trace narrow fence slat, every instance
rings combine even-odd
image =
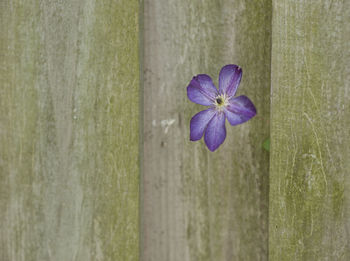
[[[0,95],[0,261],[82,260],[138,260],[139,180],[139,113],[138,4],[138,0],[70,1],[5,1],[0,4],[1,27],[0,32],[1,52]]]
[[[252,1],[234,0],[212,1],[172,1],[157,1],[145,0],[144,13],[144,146],[142,208],[142,261],[235,260],[267,260],[267,248],[268,180],[269,158],[268,152],[263,149],[262,144],[269,136],[270,64],[271,12],[271,1]],[[224,144],[214,153],[209,152],[202,141],[194,143],[189,141],[189,124],[191,117],[204,107],[190,103],[186,95],[186,87],[193,76],[202,73],[209,74],[216,83],[221,66],[234,62],[243,68],[243,78],[237,95],[245,94],[250,97],[257,107],[258,115],[251,121],[239,126],[232,127],[227,124],[227,138]]]
[[[273,1],[272,71],[271,140],[271,150],[269,239],[270,261],[291,260],[334,260],[341,261],[350,260],[350,139],[349,135],[350,123],[350,1],[294,1]]]

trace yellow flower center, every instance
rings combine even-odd
[[[222,95],[218,95],[215,99],[214,104],[215,106],[218,111],[222,111],[229,103],[228,102],[228,96],[227,98],[225,94],[220,94]]]

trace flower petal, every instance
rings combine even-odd
[[[224,141],[226,137],[225,118],[225,114],[220,112],[217,112],[213,118],[209,122],[205,131],[204,139],[206,144],[210,151],[215,151]]]
[[[208,106],[208,105],[212,105],[215,98],[217,96],[218,92],[212,80],[208,75],[204,74],[201,74],[194,77],[193,78],[187,88],[187,95],[190,100],[195,103]]]
[[[256,115],[256,109],[254,105],[249,98],[243,95],[234,98],[230,100],[230,104],[226,107],[225,112],[225,114],[230,124],[234,126],[243,123],[247,121]]]
[[[219,76],[219,92],[222,94],[226,93],[229,96],[234,96],[240,83],[242,75],[242,71],[240,67],[236,65],[232,64],[228,65],[225,65],[221,70]]]
[[[215,109],[211,108],[208,109],[200,112],[193,116],[190,122],[190,140],[193,141],[199,140],[202,138],[204,131],[205,130],[207,126],[209,121],[212,119],[215,114]]]

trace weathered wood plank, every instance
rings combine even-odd
[[[272,90],[271,168],[270,181],[270,260],[350,260],[350,139],[349,135],[350,119],[350,1],[297,1],[281,0],[273,1]]]
[[[140,6],[137,0],[71,1],[9,1],[1,1],[0,15],[1,19],[0,40],[1,44],[0,137],[0,255],[1,261],[86,260],[138,260],[138,186],[139,182],[138,151],[139,107],[138,11]]]
[[[142,247],[143,251],[142,256],[144,261],[233,260],[267,260],[268,169],[269,165],[269,155],[262,147],[262,143],[269,135],[270,64],[271,8],[270,1],[251,1],[237,0],[203,1],[198,0],[190,1],[179,0],[157,1],[146,0],[144,14],[144,144],[142,215],[143,222]],[[227,63],[238,63],[243,69],[243,79],[238,93],[248,95],[257,106],[258,116],[246,124],[235,127],[227,127],[227,139],[216,153],[209,152],[202,141],[195,143],[189,142],[189,122],[193,114],[204,108],[187,101],[186,88],[193,75],[201,73],[210,74],[216,83],[220,68]]]

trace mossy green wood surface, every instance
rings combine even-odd
[[[324,260],[345,261],[350,260],[350,141],[349,133],[350,125],[350,1],[273,1],[272,74],[272,110],[270,194],[269,245],[270,260],[276,261],[289,260]]]
[[[144,8],[144,144],[142,212],[142,255],[144,261],[176,261],[267,260],[267,234],[269,153],[263,149],[262,144],[269,136],[270,63],[271,9],[270,1],[223,0],[219,1],[190,1],[178,0],[156,1],[146,0]],[[243,67],[243,78],[238,93],[248,95],[256,105],[258,114],[254,119],[240,126],[232,127],[226,122],[227,136],[225,143],[214,154],[208,150],[203,141],[189,142],[189,123],[192,116],[206,107],[191,103],[187,98],[186,87],[194,75],[202,73],[209,74],[217,84],[219,71],[222,66],[230,63],[235,63]]]
[[[139,4],[137,0],[103,1],[1,1],[0,8],[1,23],[0,36],[1,47],[0,132],[0,261],[93,260],[138,260],[138,194],[139,176],[138,157],[139,99],[138,16]]]

